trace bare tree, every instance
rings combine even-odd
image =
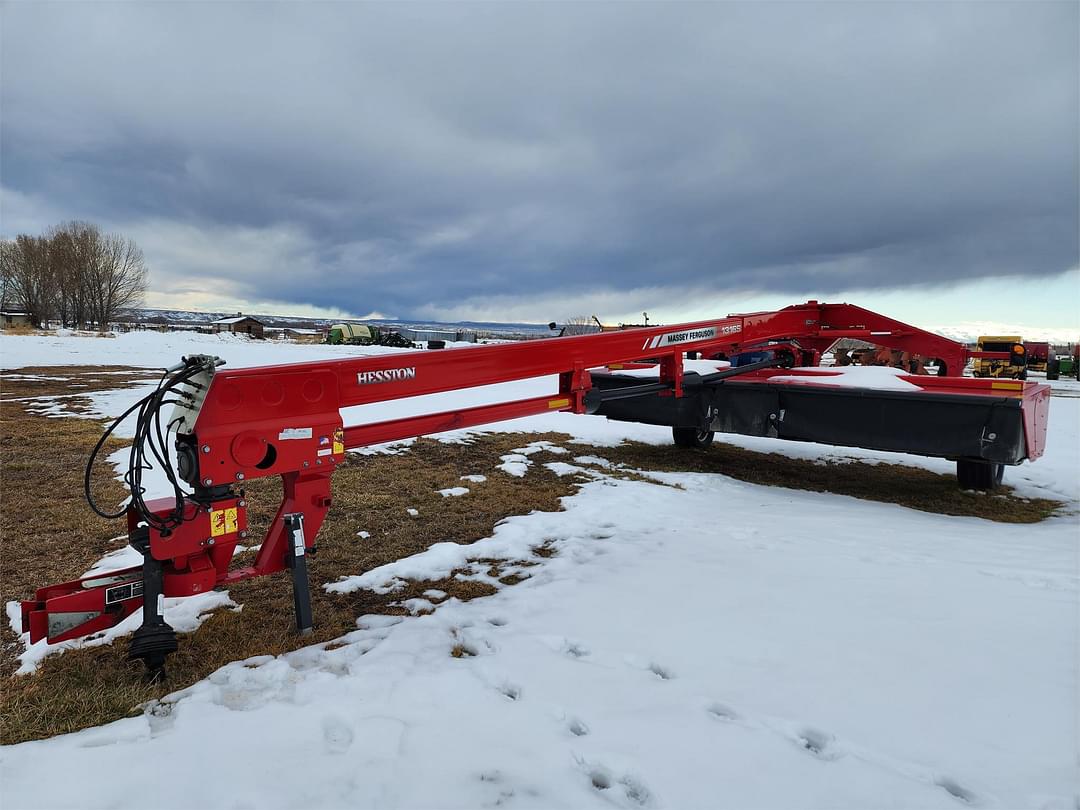
[[[64,326],[78,328],[85,326],[88,319],[86,304],[86,269],[90,262],[91,247],[97,236],[97,228],[87,223],[73,221],[55,227],[49,232],[51,261],[60,283],[57,304],[58,316]]]
[[[0,271],[4,279],[4,292],[9,304],[13,304],[30,314],[33,325],[40,326],[54,313],[57,284],[57,279],[49,260],[49,240],[43,237],[36,237],[22,234],[12,241],[5,241],[0,255]]]
[[[114,320],[120,310],[141,304],[145,290],[147,272],[142,252],[133,241],[116,234],[102,233],[97,226],[87,222],[73,221],[54,227],[49,234],[50,260],[58,279],[57,311],[64,326],[85,327],[96,324],[99,329],[106,329],[109,322]]]
[[[600,329],[596,322],[592,317],[583,315],[568,317],[564,322],[565,325],[561,334],[567,336],[591,334],[598,333]]]
[[[92,252],[86,279],[86,305],[91,319],[97,323],[99,329],[106,329],[120,310],[141,305],[146,289],[147,271],[143,254],[134,241],[115,234],[98,234]]]
[[[14,249],[14,241],[4,239],[0,241],[0,310],[8,310],[11,305],[11,286],[9,282],[8,264],[11,259],[11,253]]]
[[[30,313],[36,326],[51,317],[58,317],[64,326],[85,327],[95,324],[105,330],[121,310],[141,305],[146,288],[147,270],[142,252],[134,242],[117,234],[107,234],[91,223],[74,221],[55,226],[43,237],[20,235],[14,240],[0,242],[0,276],[3,280],[3,305],[16,305]]]

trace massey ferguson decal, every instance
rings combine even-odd
[[[741,326],[736,324],[726,326],[704,328],[663,334],[646,341],[642,349],[654,349],[686,343],[712,339],[716,338],[718,332],[725,334],[729,334],[741,331]]]
[[[396,368],[380,370],[358,372],[357,377],[357,384],[364,385],[391,382],[412,379],[416,378],[416,371],[415,367],[405,367],[401,368]]]

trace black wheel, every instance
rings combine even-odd
[[[947,376],[948,372],[948,368],[946,363],[943,360],[939,359],[937,361],[937,376]]]
[[[1052,358],[1047,361],[1046,376],[1046,380],[1058,380],[1060,372],[1060,361],[1056,358]]]
[[[1004,472],[1004,464],[968,459],[959,459],[957,463],[957,478],[960,488],[965,490],[992,491],[1002,483]]]
[[[714,432],[706,429],[673,427],[672,432],[675,445],[684,448],[693,448],[704,449],[708,447],[712,444],[714,437]]]

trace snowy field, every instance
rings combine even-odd
[[[1080,478],[1080,385],[1059,380],[1051,403],[1049,449],[1043,458],[1005,473],[1018,492],[1066,500],[1065,514],[1031,527],[941,516],[841,496],[757,486],[718,475],[656,473],[655,478],[682,488],[596,476],[561,511],[510,518],[474,547],[439,543],[423,554],[331,584],[332,589],[393,588],[399,577],[439,578],[471,557],[527,559],[533,546],[548,539],[559,554],[538,561],[532,578],[484,599],[442,602],[429,616],[362,617],[343,645],[233,663],[202,682],[147,707],[144,715],[67,736],[0,749],[3,807],[289,807],[936,807],[1073,808],[1077,807]],[[358,348],[261,343],[221,336],[147,333],[110,338],[0,336],[0,363],[6,368],[73,364],[170,365],[185,353],[218,353],[234,366],[349,356]],[[604,447],[626,438],[667,444],[667,429],[553,413],[484,429],[558,432]],[[740,445],[811,458],[887,460],[948,472],[947,461],[741,437],[717,437]],[[532,380],[394,406],[394,416],[488,400],[551,393],[553,380]],[[109,392],[93,398],[100,414],[120,413],[140,392]],[[347,425],[387,417],[378,405],[347,412]],[[525,452],[512,468],[490,470],[488,477],[524,471],[531,462]],[[576,460],[568,453],[555,471],[573,472]],[[181,790],[172,787],[177,772],[189,774]],[[63,401],[39,404],[63,414]]]

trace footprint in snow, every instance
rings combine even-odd
[[[600,793],[613,792],[620,792],[633,806],[646,807],[651,806],[652,800],[651,793],[641,780],[628,774],[616,778],[607,767],[599,766],[594,766],[587,769],[586,773],[593,788]]]
[[[479,781],[491,787],[494,798],[484,803],[484,806],[492,806],[496,807],[501,806],[514,797],[515,791],[513,787],[506,784],[506,779],[503,773],[496,769],[479,773],[478,776]]]
[[[504,683],[498,687],[498,691],[507,698],[512,701],[517,701],[521,696],[521,688],[515,684],[509,683]]]
[[[655,662],[651,662],[647,668],[650,671],[660,679],[663,680],[671,680],[674,676],[671,670]]]
[[[954,780],[948,777],[938,777],[935,781],[935,785],[941,788],[955,798],[968,804],[973,804],[978,799],[975,793],[962,786]]]
[[[578,718],[570,718],[567,723],[567,730],[573,735],[579,737],[587,736],[590,732],[588,725],[585,722]]]
[[[354,738],[353,732],[349,725],[336,716],[325,716],[322,724],[323,728],[324,748],[327,753],[344,753],[351,745]]]
[[[152,701],[144,707],[144,714],[150,729],[151,737],[155,736],[171,728],[175,721],[173,714],[175,704],[170,702]]]
[[[625,664],[633,668],[646,671],[657,677],[659,680],[671,680],[675,675],[671,669],[656,662],[656,661],[634,655],[625,655],[623,659]]]
[[[843,753],[838,747],[834,736],[818,729],[811,727],[804,727],[796,735],[794,741],[802,748],[818,758],[823,760],[830,761],[839,758]]]
[[[716,719],[727,722],[731,722],[740,719],[738,713],[730,707],[721,703],[712,703],[706,709],[709,714]]]
[[[584,644],[567,639],[564,643],[563,649],[566,655],[573,658],[578,659],[588,656],[591,652]]]

